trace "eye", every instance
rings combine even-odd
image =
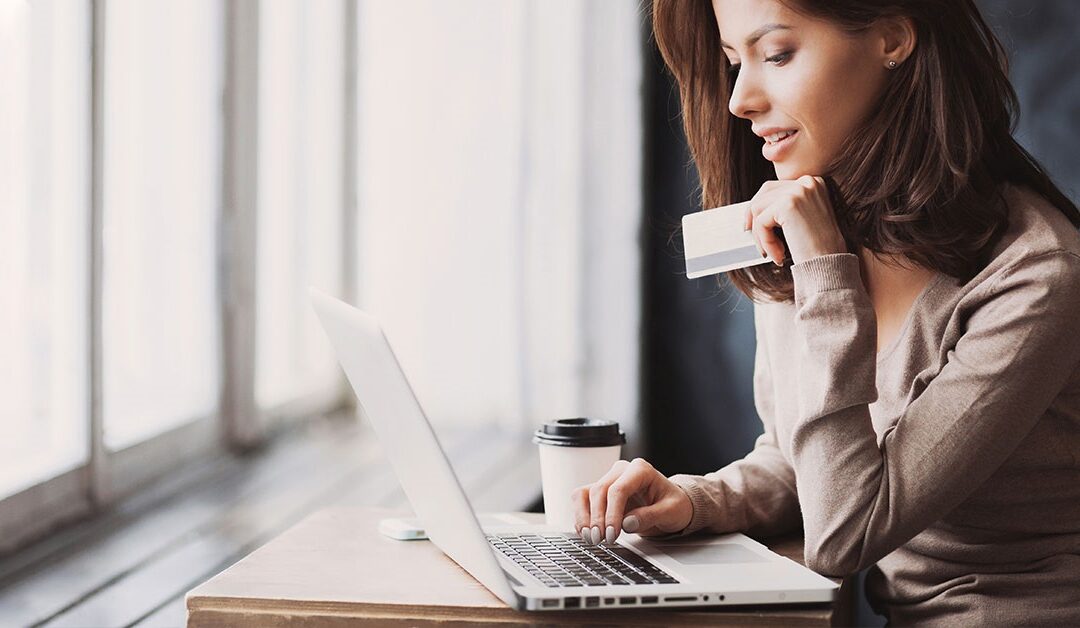
[[[784,63],[789,60],[792,55],[792,51],[785,51],[773,56],[765,58],[765,62],[774,63],[778,65],[782,65]]]

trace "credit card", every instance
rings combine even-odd
[[[744,230],[745,216],[749,203],[748,201],[687,214],[682,219],[682,228],[687,277],[691,279],[771,262],[768,258],[761,256],[752,232]]]

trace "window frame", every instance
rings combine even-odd
[[[50,531],[71,522],[93,516],[196,459],[257,448],[284,425],[355,404],[342,376],[331,391],[293,400],[274,408],[259,408],[255,401],[255,323],[257,186],[259,27],[259,0],[234,0],[222,4],[222,60],[222,174],[217,225],[217,283],[220,350],[219,404],[215,414],[199,417],[120,450],[110,452],[104,444],[104,417],[102,411],[102,317],[104,84],[105,16],[108,0],[91,0],[86,27],[90,29],[90,90],[86,102],[90,119],[88,211],[88,298],[86,303],[88,380],[89,457],[86,463],[0,499],[0,555],[8,555],[46,536]],[[343,199],[342,295],[354,302],[356,293],[356,128],[356,2],[339,0],[344,6],[344,80],[343,145]]]

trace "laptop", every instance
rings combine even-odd
[[[409,501],[433,543],[508,606],[520,610],[545,611],[639,607],[666,607],[832,602],[839,585],[770,550],[743,534],[697,535],[668,539],[625,533],[612,545],[587,545],[575,533],[540,525],[501,525],[482,528],[381,327],[373,316],[312,288],[311,300],[363,411],[379,439]]]

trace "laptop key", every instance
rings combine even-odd
[[[664,583],[677,583],[675,579],[625,547],[596,546],[586,545],[576,537],[549,535],[502,535],[493,537],[489,534],[488,538],[494,548],[520,566],[545,586],[556,587],[568,587]]]

